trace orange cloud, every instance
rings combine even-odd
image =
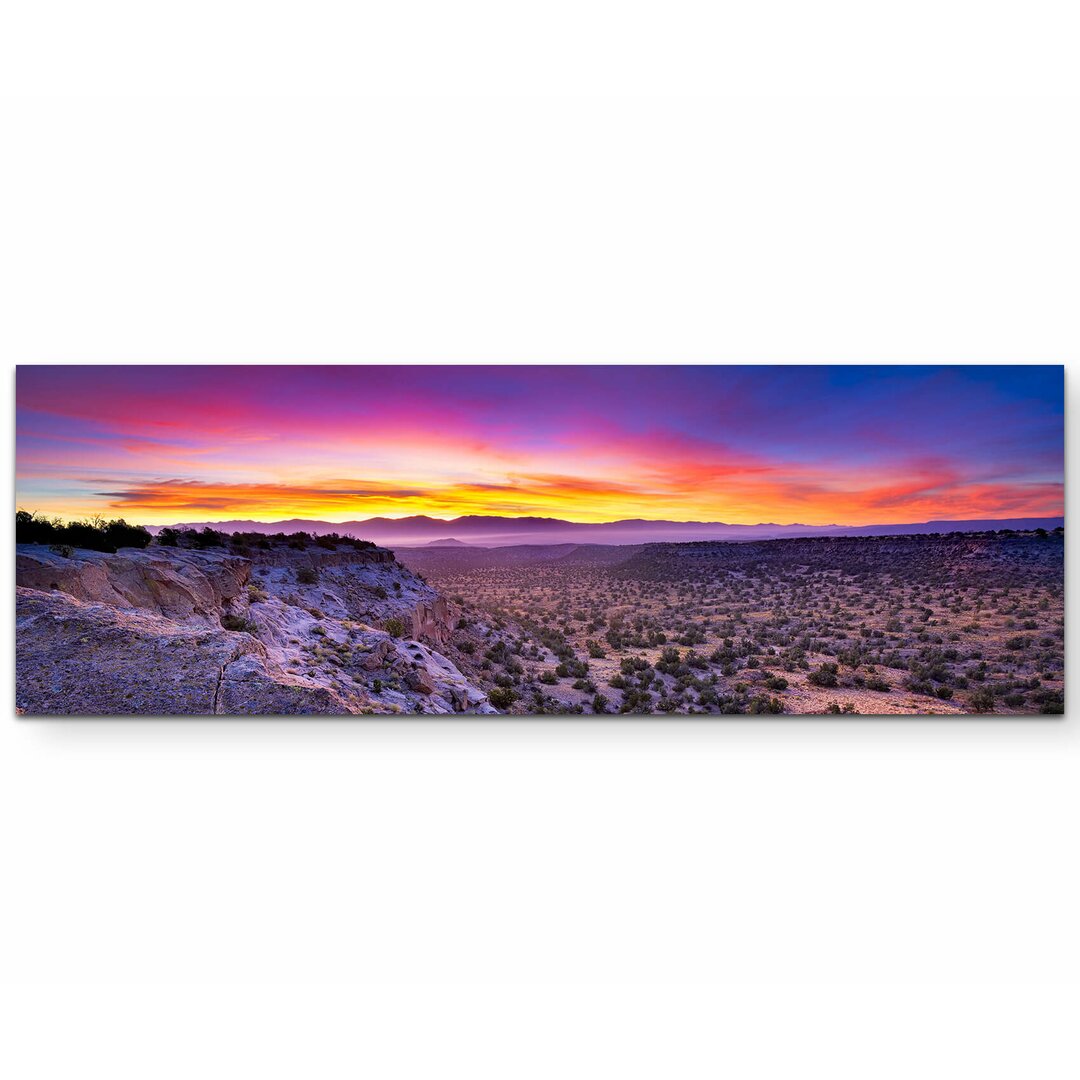
[[[709,467],[679,475],[653,474],[638,482],[547,473],[516,473],[485,481],[434,483],[413,487],[366,479],[332,479],[307,483],[241,483],[172,479],[113,485],[96,491],[92,502],[78,512],[105,512],[152,524],[241,517],[275,521],[298,516],[340,521],[370,517],[418,514],[449,518],[467,514],[537,515],[596,522],[628,518],[665,518],[751,524],[763,521],[866,524],[915,521],[929,519],[1060,514],[1064,487],[1058,483],[964,483],[945,467],[927,465],[919,473],[902,479],[839,484],[827,477],[808,473],[786,478],[767,469],[741,474],[727,473],[721,482],[701,482]],[[69,499],[65,507],[35,506],[46,512],[71,512]]]

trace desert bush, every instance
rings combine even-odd
[[[648,714],[652,712],[652,694],[647,690],[626,689],[623,694],[623,699],[619,711],[623,713]]]
[[[52,543],[58,539],[56,534],[62,527],[61,519],[49,519],[32,512],[18,510],[15,517],[16,521],[16,543],[23,544],[41,544]]]
[[[405,623],[402,619],[395,617],[387,619],[384,623],[383,628],[385,632],[396,638],[400,638],[404,636],[406,632],[406,627]]]
[[[128,524],[124,519],[79,521],[69,522],[66,526],[59,518],[47,519],[36,514],[21,510],[16,513],[16,543],[56,544],[113,554],[119,547],[131,547],[144,548],[150,544],[153,538],[145,528]]]
[[[1044,691],[1039,697],[1039,712],[1045,714],[1060,714],[1064,712],[1064,700],[1062,691]]]
[[[488,696],[490,702],[495,708],[502,709],[509,708],[518,697],[518,695],[512,688],[506,687],[496,687],[489,691]]]
[[[298,584],[311,585],[318,583],[318,575],[317,570],[311,567],[300,567],[295,574]]]
[[[192,543],[195,548],[202,549],[225,546],[229,538],[227,534],[211,528],[207,526],[192,536]]]
[[[588,669],[587,664],[571,657],[566,659],[557,666],[555,670],[557,675],[561,678],[584,678],[588,673]]]
[[[762,694],[754,697],[749,703],[747,708],[747,712],[754,715],[765,714],[779,714],[783,712],[783,706],[781,702],[778,698]]]
[[[829,688],[838,686],[838,664],[830,662],[823,662],[817,670],[810,673],[807,681],[816,686]]]

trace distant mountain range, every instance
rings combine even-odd
[[[579,523],[552,518],[469,515],[448,521],[421,515],[397,519],[381,517],[336,523],[303,518],[270,523],[245,520],[182,523],[174,527],[267,533],[304,531],[318,535],[333,532],[369,540],[385,546],[506,546],[526,544],[590,543],[614,545],[709,540],[734,541],[794,537],[895,535],[1002,529],[1051,529],[1063,525],[1064,517],[927,521],[918,523],[854,526],[759,523],[755,525],[736,525],[717,522],[684,522],[632,519],[600,523]],[[151,533],[158,533],[162,526],[150,526]]]

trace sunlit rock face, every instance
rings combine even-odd
[[[448,603],[442,596],[436,596],[430,603],[421,601],[411,614],[412,636],[417,639],[428,641],[438,646],[447,644],[451,640],[453,624]]]
[[[195,715],[494,712],[485,695],[434,647],[448,643],[453,622],[447,602],[384,549],[281,551],[246,557],[215,550],[198,551],[172,548],[124,549],[114,555],[78,550],[69,555],[38,545],[21,545],[17,552],[17,709],[27,714],[191,714]]]
[[[150,612],[178,621],[197,621],[219,626],[223,608],[240,596],[250,577],[250,563],[245,559],[219,552],[156,548],[141,549],[127,548],[113,554],[76,549],[69,558],[43,545],[18,545],[16,560],[16,584],[28,588],[60,591],[79,599]]]

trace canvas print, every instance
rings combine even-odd
[[[1064,701],[1064,372],[1061,366],[22,366],[16,373],[16,711],[25,715],[640,715],[1037,714],[1062,712]]]

